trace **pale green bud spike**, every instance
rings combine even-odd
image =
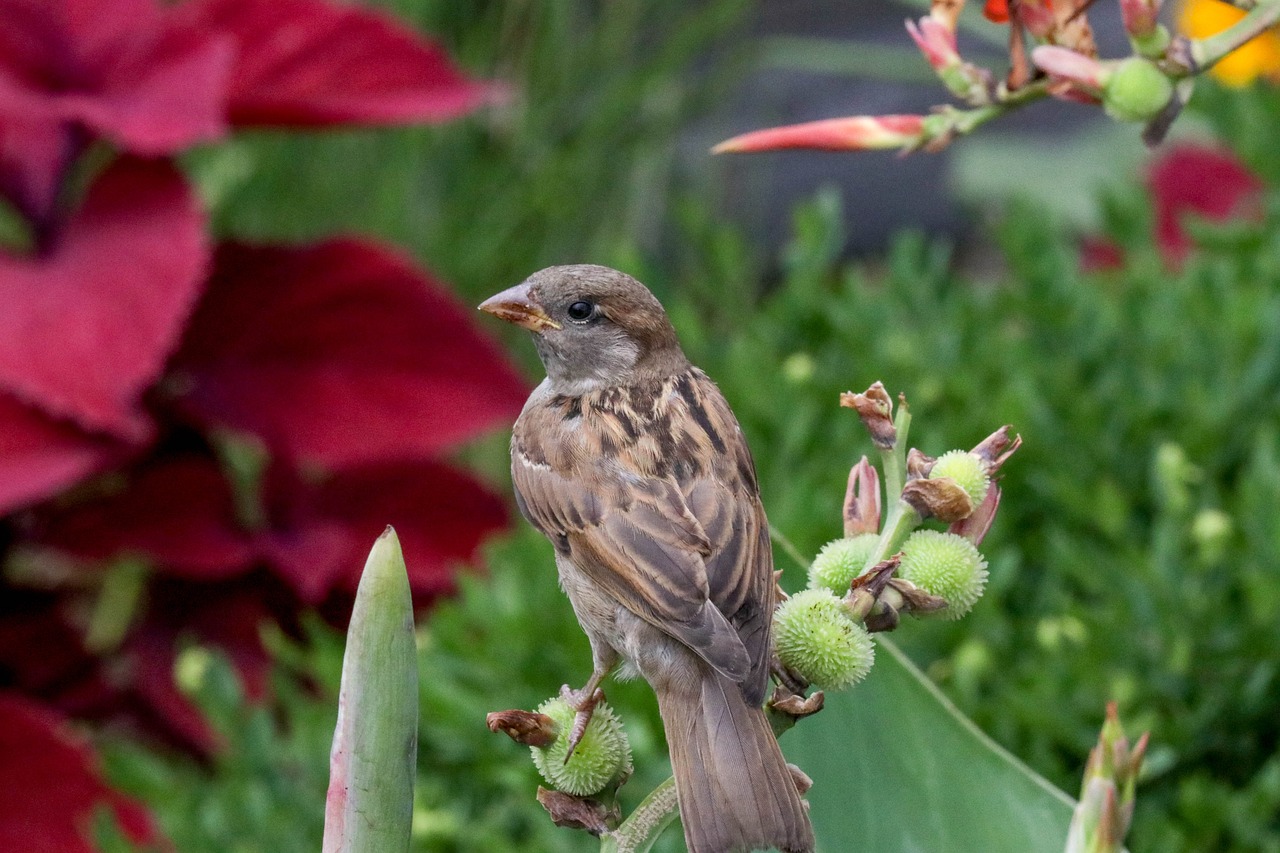
[[[372,547],[359,583],[348,632],[340,687],[338,719],[332,746],[330,780],[326,802],[323,853],[392,853],[409,850],[416,762],[418,696],[416,651],[411,593],[402,551],[394,530],[388,526]]]

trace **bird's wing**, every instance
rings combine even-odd
[[[768,629],[772,600],[771,556],[751,462],[735,420],[715,385],[693,370],[652,389],[573,400],[550,398],[525,410],[513,436],[513,479],[521,512],[598,585],[645,620],[681,641],[742,687],[749,696],[762,699],[767,671]]]

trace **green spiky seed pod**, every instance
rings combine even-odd
[[[944,477],[952,479],[967,493],[975,508],[985,499],[990,485],[990,479],[983,461],[976,455],[968,451],[960,450],[951,450],[939,456],[929,473],[929,479]]]
[[[947,600],[949,606],[938,613],[945,618],[959,619],[970,611],[983,592],[987,578],[987,563],[972,542],[968,539],[954,534],[928,530],[921,530],[912,534],[903,546],[898,576],[913,583],[931,593]]]
[[[565,758],[576,711],[560,698],[553,698],[544,702],[537,710],[555,720],[559,730],[556,740],[546,748],[530,747],[535,766],[546,781],[557,790],[576,796],[592,796],[631,773],[632,767],[631,748],[620,721],[609,706],[603,702],[597,704],[587,728],[572,757],[566,763]]]
[[[867,561],[872,555],[879,540],[878,534],[867,533],[834,540],[824,545],[809,568],[809,589],[827,589],[839,596],[849,592],[852,580],[862,573]]]
[[[823,690],[835,690],[850,686],[866,676],[874,661],[874,648],[871,638],[863,626],[853,621],[841,600],[828,589],[810,589],[799,592],[778,607],[774,616],[775,647],[781,661],[811,683]]]

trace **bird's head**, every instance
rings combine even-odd
[[[479,309],[534,332],[535,346],[557,393],[578,394],[604,387],[629,384],[643,379],[673,375],[688,367],[672,325],[660,303],[644,285],[622,272],[598,265],[555,266],[537,272],[522,283],[488,298]]]

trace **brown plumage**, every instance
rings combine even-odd
[[[691,853],[728,853],[773,847],[798,853],[814,849],[812,828],[761,706],[767,687],[773,595],[772,556],[752,459],[733,414],[714,382],[687,361],[664,310],[648,289],[627,275],[605,267],[582,265],[546,269],[482,304],[482,309],[530,329],[549,377],[533,392],[515,425],[512,441],[512,470],[518,506],[526,518],[554,543],[560,580],[593,647],[594,675],[577,697],[586,709],[601,678],[621,660],[654,687],[666,730],[687,843]]]

